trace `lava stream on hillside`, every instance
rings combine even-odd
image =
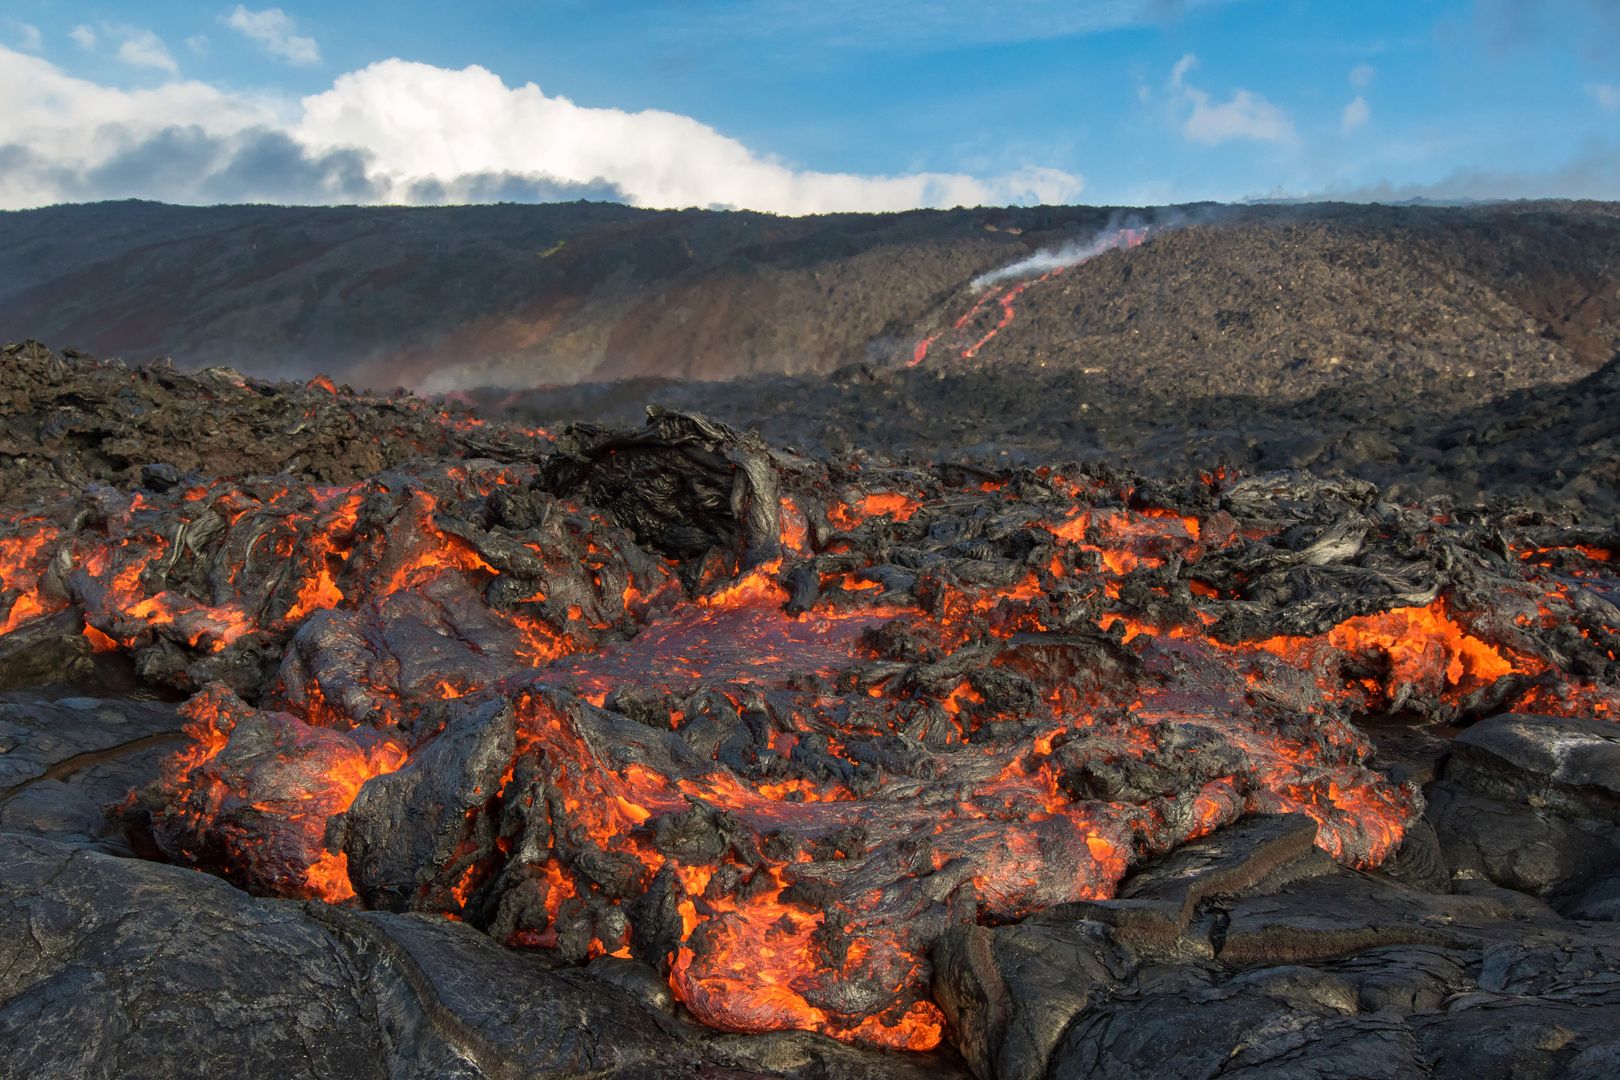
[[[1017,303],[1025,290],[1051,280],[1105,252],[1139,247],[1159,230],[1158,226],[1128,227],[1105,230],[1087,244],[1048,252],[1041,252],[975,279],[969,287],[978,293],[972,305],[947,328],[926,336],[915,345],[908,366],[917,366],[925,361],[936,344],[942,342],[963,360],[972,360],[1017,317]],[[1015,283],[1002,286],[1008,279]]]
[[[953,924],[1009,921],[1061,903],[1110,897],[1129,868],[1252,813],[1305,812],[1319,824],[1317,845],[1347,866],[1375,867],[1396,852],[1422,801],[1415,786],[1387,776],[1354,720],[1367,715],[1454,726],[1501,711],[1611,715],[1620,701],[1614,539],[1526,521],[1477,520],[1388,503],[1368,484],[1218,473],[1172,487],[1094,469],[907,468],[799,458],[697,417],[656,412],[644,430],[562,429],[552,450],[520,464],[473,460],[396,470],[326,489],[252,478],[128,495],[103,488],[0,524],[0,634],[81,633],[87,650],[127,654],[145,680],[188,692],[189,744],[118,813],[164,857],[213,871],[255,893],[432,913],[469,922],[514,947],[553,950],[570,961],[629,956],[656,968],[698,1020],[731,1031],[806,1029],[877,1047],[927,1049],[941,1041],[944,1019],[931,997],[930,946]]]

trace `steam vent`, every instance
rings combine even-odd
[[[693,412],[648,408],[645,424],[522,426],[411,396],[102,361],[29,343],[5,349],[0,430],[0,1072],[7,1076],[488,1077],[1612,1077],[1620,1074],[1620,533],[1556,511],[1414,500],[1359,480],[1221,466],[1151,477],[1108,464],[800,452]],[[999,284],[911,359],[967,358],[1012,318],[1020,285]]]

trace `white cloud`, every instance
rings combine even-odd
[[[138,197],[237,202],[251,196],[303,202],[431,202],[512,198],[607,197],[652,207],[725,205],[787,213],[1073,201],[1083,189],[1083,177],[1049,168],[1026,167],[987,179],[950,171],[883,176],[806,171],[757,153],[692,118],[668,112],[587,108],[528,84],[512,87],[481,66],[455,70],[392,59],[340,76],[328,90],[297,102],[224,91],[197,81],[173,81],[149,90],[123,90],[70,77],[46,61],[0,49],[0,65],[12,73],[15,103],[0,115],[0,154],[11,154],[0,169],[0,206],[14,208],[82,198]],[[269,189],[268,173],[285,179]]]
[[[1352,86],[1360,90],[1365,90],[1372,84],[1377,73],[1377,69],[1370,64],[1362,63],[1352,68],[1349,74],[1349,80]]]
[[[207,53],[209,49],[209,40],[207,36],[199,33],[188,36],[185,40],[185,44],[191,52],[197,55],[202,55]]]
[[[137,28],[122,28],[121,33],[123,38],[117,51],[118,58],[131,65],[155,68],[173,75],[178,74],[178,67],[161,38],[151,31]]]
[[[39,29],[35,25],[8,18],[7,23],[10,29],[12,39],[22,51],[34,53],[40,52],[43,47],[43,38]]]
[[[1180,89],[1184,87],[1185,76],[1193,70],[1198,64],[1198,59],[1195,54],[1189,53],[1182,56],[1173,67],[1171,77],[1171,84],[1173,88]]]
[[[1587,86],[1587,91],[1600,106],[1609,111],[1620,111],[1620,86],[1594,83]]]
[[[1237,139],[1285,143],[1297,141],[1297,137],[1291,121],[1286,113],[1260,95],[1239,88],[1228,101],[1212,104],[1207,94],[1193,88],[1186,92],[1193,108],[1183,127],[1186,136],[1196,142],[1213,145]]]
[[[126,149],[170,127],[195,127],[209,134],[224,135],[258,125],[275,125],[281,117],[263,103],[233,96],[197,81],[169,81],[154,88],[120,89],[69,76],[48,61],[0,48],[0,66],[9,72],[8,108],[0,111],[0,145],[30,158],[33,168],[0,168],[0,203],[9,208],[59,200],[67,193],[39,189],[38,172],[67,176],[90,171]]]
[[[116,56],[122,61],[134,66],[151,68],[163,71],[173,76],[178,74],[178,66],[162,39],[150,30],[123,24],[101,22],[96,25],[76,24],[68,33],[68,37],[80,48],[87,51],[96,49],[101,42],[117,42]]]
[[[418,178],[444,179],[466,174],[541,175],[573,183],[609,180],[640,206],[728,205],[795,213],[983,204],[1016,201],[1062,202],[1077,196],[1084,181],[1054,169],[1026,168],[989,181],[950,172],[887,177],[801,171],[765,156],[687,116],[653,110],[634,112],[580,106],[561,96],[548,96],[532,83],[510,88],[495,74],[477,65],[456,71],[392,58],[339,77],[329,91],[303,99],[303,117],[295,132],[300,142],[318,151],[357,145],[374,155],[377,171],[399,191]]]
[[[1371,119],[1371,109],[1365,98],[1359,95],[1344,107],[1341,122],[1341,134],[1348,135],[1365,126]]]
[[[1172,68],[1170,84],[1173,94],[1172,111],[1179,121],[1183,133],[1189,140],[1207,145],[1214,145],[1237,139],[1285,143],[1298,141],[1291,119],[1285,112],[1262,96],[1246,89],[1238,89],[1224,102],[1213,102],[1209,94],[1187,82],[1187,76],[1198,66],[1198,58],[1190,53],[1183,56]]]
[[[239,4],[229,15],[221,18],[223,24],[239,32],[258,44],[269,54],[296,65],[318,64],[320,57],[318,45],[312,37],[295,34],[296,21],[280,9],[273,7],[258,11],[252,11]]]

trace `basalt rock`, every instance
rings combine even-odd
[[[535,432],[503,427],[485,432],[482,420],[408,396],[341,394],[324,375],[306,384],[263,381],[220,367],[184,374],[166,362],[131,367],[68,349],[58,354],[35,340],[0,347],[0,364],[8,374],[0,403],[0,500],[12,507],[95,484],[160,493],[207,477],[285,474],[307,483],[344,484],[423,458],[501,456],[509,460],[525,457],[543,439]]]
[[[1575,717],[1551,717],[1508,714],[1481,721],[1453,739],[1453,751],[1445,776],[1450,782],[1485,795],[1517,803],[1529,802],[1570,819],[1597,821],[1620,821],[1620,733],[1612,722]]]
[[[1202,912],[1182,932],[1206,941],[1202,960],[1190,950],[1168,964],[1159,943],[1117,915],[1119,901],[1053,910],[1015,927],[963,927],[942,939],[936,951],[936,992],[950,1014],[959,1045],[978,1076],[1397,1077],[1414,1074],[1464,1077],[1472,1067],[1491,1075],[1581,1075],[1620,1052],[1611,1024],[1620,1001],[1616,991],[1613,934],[1564,921],[1550,910],[1495,896],[1433,898],[1378,879],[1331,871],[1280,884],[1259,879],[1230,894],[1232,860],[1246,846],[1255,871],[1270,861],[1263,833],[1239,827],[1222,840],[1224,858],[1206,840],[1184,850],[1183,867],[1215,857],[1207,872],[1192,876]],[[1504,1030],[1487,1031],[1485,1016],[1502,1015]],[[1140,888],[1153,888],[1163,875],[1149,869]]]
[[[1430,787],[1430,813],[1454,875],[1481,877],[1506,887],[1548,898],[1577,917],[1610,918],[1605,880],[1620,872],[1620,851],[1612,837],[1612,824],[1620,810],[1616,790],[1620,752],[1611,721],[1569,717],[1552,718],[1507,714],[1482,721],[1457,736],[1443,779]]]

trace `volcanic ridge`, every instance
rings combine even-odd
[[[1346,205],[990,208],[798,217],[707,210],[653,211],[595,203],[450,207],[180,207],[127,201],[0,213],[0,341],[32,337],[134,361],[167,354],[186,370],[223,364],[262,378],[326,375],[357,386],[438,393],[486,386],[512,390],[629,380],[698,381],[823,375],[853,365],[902,368],[928,343],[923,371],[978,365],[1068,371],[1128,392],[1185,386],[1182,397],[1251,395],[1279,402],[1379,381],[1405,401],[1466,391],[1474,401],[1588,374],[1620,352],[1620,217],[1614,203],[1541,202],[1450,208]]]

